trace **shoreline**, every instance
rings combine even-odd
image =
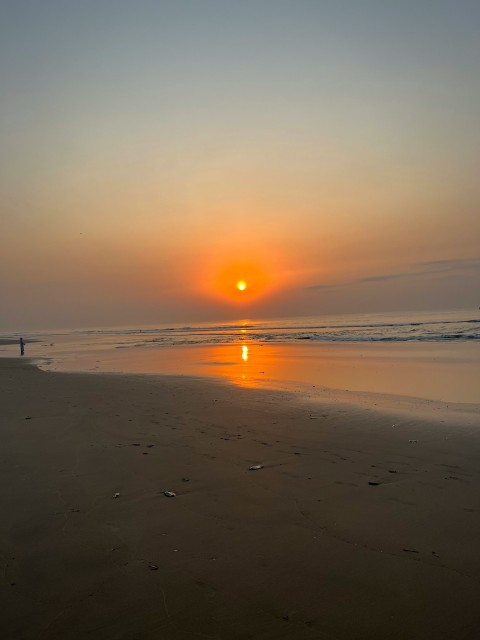
[[[480,565],[477,552],[480,516],[478,507],[480,431],[445,408],[427,419],[368,405],[349,405],[333,396],[320,404],[309,404],[296,394],[238,387],[213,381],[183,377],[42,372],[26,360],[1,358],[0,363],[2,406],[2,508],[1,543],[6,579],[3,584],[6,638],[47,639],[167,638],[294,639],[360,640],[473,639],[479,628]],[[166,498],[162,491],[175,491],[176,498]]]
[[[480,377],[480,343],[372,343],[368,344],[320,343],[306,344],[238,342],[227,345],[129,346],[98,342],[71,342],[68,338],[67,342],[29,344],[25,354],[42,368],[49,371],[90,372],[163,375],[185,375],[231,382],[238,386],[285,391],[304,392],[310,397],[316,394],[314,390],[335,389],[354,396],[372,393],[385,396],[402,396],[452,404],[480,404],[478,381]],[[18,355],[13,345],[0,349],[0,357]]]

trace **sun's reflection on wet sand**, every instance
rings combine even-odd
[[[464,361],[443,363],[432,357],[433,349],[426,347],[393,346],[371,345],[291,345],[258,343],[253,341],[246,344],[242,342],[230,345],[217,345],[205,348],[202,373],[210,369],[212,374],[239,386],[251,388],[265,388],[298,389],[299,385],[317,394],[323,388],[331,388],[343,391],[354,391],[416,396],[434,399],[449,399],[454,397],[456,401],[473,402],[475,398],[471,374],[467,381],[464,373],[471,370]],[[462,381],[460,387],[456,377]]]
[[[188,345],[160,348],[153,344],[149,347],[124,349],[109,348],[82,350],[73,347],[70,356],[66,348],[55,358],[43,359],[42,368],[69,371],[122,372],[215,377],[243,387],[295,389],[300,385],[316,393],[322,388],[405,395],[460,402],[478,402],[478,351],[469,346],[398,344],[393,345],[373,344],[363,345],[351,344],[273,344],[251,340],[240,329],[236,343],[194,346]],[[40,345],[31,344],[32,357],[44,355]]]
[[[274,371],[278,362],[275,354],[275,350],[257,343],[247,343],[242,341],[235,344],[206,346],[196,350],[197,354],[203,356],[194,363],[195,373],[201,375],[210,374],[225,379],[232,383],[254,388],[264,386],[266,363],[270,364],[269,369]],[[186,355],[192,351],[188,350]]]

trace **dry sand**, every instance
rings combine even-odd
[[[203,380],[125,375],[44,373],[18,359],[1,359],[0,363],[1,415],[1,492],[2,637],[14,640],[211,639],[470,640],[480,638],[480,427],[476,408],[464,413],[440,406],[424,405],[421,419],[414,408],[390,402],[388,412],[365,401],[359,406],[328,400],[316,407],[285,393],[248,390]],[[176,492],[177,497],[165,497],[164,490]],[[255,472],[247,469],[258,464],[264,466]]]

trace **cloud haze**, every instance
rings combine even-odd
[[[390,273],[367,276],[344,282],[334,283],[327,283],[312,285],[307,288],[314,291],[325,291],[323,290],[348,286],[415,278],[426,278],[433,275],[442,275],[449,278],[465,276],[466,272],[480,277],[480,259],[464,260],[451,260],[442,260],[430,261],[413,265],[413,269],[399,273]]]

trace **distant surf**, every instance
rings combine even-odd
[[[461,341],[480,340],[480,314],[475,318],[475,313],[463,311],[431,312],[430,313],[372,314],[326,317],[295,318],[284,320],[268,320],[255,322],[213,323],[183,326],[111,328],[80,330],[72,333],[88,336],[110,336],[119,340],[119,347],[150,345],[166,346],[204,344],[227,344],[240,341],[271,342],[293,342],[303,340],[330,342],[352,342]]]
[[[161,346],[227,344],[247,341],[251,342],[286,343],[306,341],[361,343],[370,342],[433,342],[480,341],[480,312],[469,310],[448,311],[345,315],[253,321],[248,320],[234,322],[185,324],[162,326],[112,327],[40,332],[30,332],[28,338],[49,341],[75,339],[96,344],[100,342],[118,348],[149,346]]]

